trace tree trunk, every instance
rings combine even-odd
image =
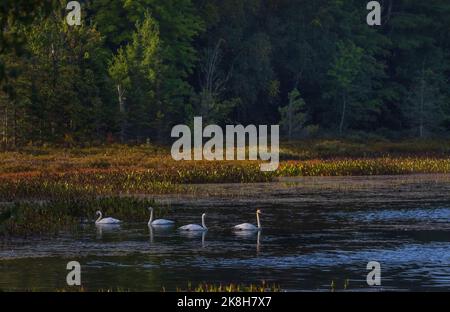
[[[119,110],[121,115],[120,130],[120,139],[121,143],[124,143],[125,141],[125,130],[126,126],[125,113],[125,102],[123,97],[124,93],[124,91],[119,83],[117,86],[119,105]]]
[[[15,105],[13,107],[13,147],[16,148],[17,142],[17,111]]]
[[[419,120],[419,137],[421,138],[423,137],[424,119],[424,115],[423,117],[424,111],[424,92],[425,86],[424,67],[424,62],[422,65],[421,90],[420,93],[420,102],[419,115],[420,113]]]
[[[202,80],[200,81],[201,87],[200,111],[203,117],[203,120],[210,122],[216,122],[218,121],[213,119],[219,117],[214,115],[214,110],[217,100],[220,95],[222,89],[228,79],[228,76],[224,78],[220,78],[218,70],[221,59],[220,46],[223,41],[221,38],[212,50],[207,50],[205,58],[201,65]]]
[[[292,100],[289,101],[288,112],[288,140],[291,141],[292,133]]]
[[[3,141],[5,146],[6,149],[8,145],[8,113],[8,108],[9,107],[5,106],[5,113],[4,130],[4,137]]]
[[[344,90],[342,95],[343,99],[343,104],[342,108],[341,117],[339,128],[339,134],[342,135],[344,123],[346,110],[347,102],[346,96],[346,92]]]

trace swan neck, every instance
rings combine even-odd
[[[148,223],[151,224],[153,220],[153,209],[152,208],[148,209],[150,210],[150,217]]]
[[[96,221],[97,222],[99,222],[102,218],[102,214],[103,213],[99,212],[99,216]]]
[[[205,222],[205,215],[202,215],[202,227],[206,229],[207,229]]]
[[[260,228],[261,228],[260,219],[259,213],[256,213],[257,221],[257,227]]]

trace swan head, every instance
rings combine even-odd
[[[258,214],[262,214],[261,210],[259,209],[257,209],[256,213]]]
[[[203,219],[206,215],[206,213],[203,213],[202,216]]]
[[[99,209],[97,212],[96,210],[96,215],[101,215],[101,211]]]
[[[153,207],[149,206],[148,209],[149,211],[153,211]]]

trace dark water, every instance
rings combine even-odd
[[[348,279],[348,290],[378,291],[383,290],[450,290],[450,178],[446,176],[415,176],[411,177],[340,178],[295,179],[268,184],[240,185],[210,185],[198,186],[197,197],[161,197],[157,199],[171,205],[169,217],[176,219],[178,225],[200,222],[201,212],[207,212],[206,222],[209,228],[207,234],[187,235],[174,230],[149,230],[146,222],[99,228],[92,224],[81,225],[76,232],[63,234],[55,238],[31,238],[0,243],[0,290],[52,290],[66,288],[66,263],[75,259],[82,264],[82,285],[89,290],[108,289],[151,291],[185,289],[188,283],[258,283],[264,281],[278,284],[286,291],[307,290],[329,291],[332,281],[336,290],[343,290]],[[263,232],[237,235],[230,230],[233,225],[244,222],[256,223],[254,211],[260,207],[264,213],[261,217]],[[369,261],[378,261],[381,265],[381,286],[367,286],[366,278],[369,271],[366,267]]]

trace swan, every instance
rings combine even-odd
[[[259,231],[262,229],[259,216],[261,214],[261,210],[259,208],[256,212],[257,224],[257,226],[254,225],[249,223],[244,223],[234,226],[233,229],[239,231]]]
[[[207,231],[208,229],[205,224],[205,219],[206,213],[203,213],[202,216],[202,225],[195,224],[191,224],[180,227],[179,230],[186,231]]]
[[[96,214],[100,216],[98,218],[95,222],[95,224],[117,224],[121,223],[121,221],[117,219],[109,217],[107,218],[102,218],[102,214],[101,211],[97,211]]]
[[[161,219],[159,219],[153,220],[153,208],[151,207],[149,207],[150,214],[150,218],[148,222],[148,225],[151,226],[169,226],[174,225],[175,222],[171,220]]]

